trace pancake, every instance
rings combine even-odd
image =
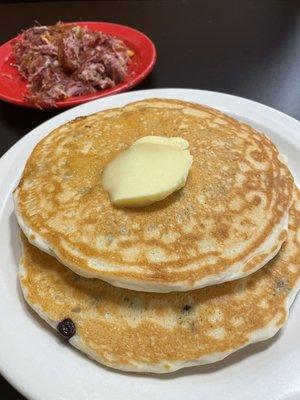
[[[56,129],[37,145],[28,160],[19,185],[14,194],[16,215],[20,226],[31,243],[52,255],[81,276],[99,278],[117,286],[135,290],[161,292],[185,291],[240,278],[256,271],[275,255],[285,239],[293,188],[293,179],[286,165],[281,162],[277,149],[266,136],[218,111],[195,104],[174,100],[151,99],[76,119]],[[188,141],[194,159],[185,188],[152,205],[138,209],[115,208],[101,184],[101,174],[106,164],[122,150],[128,147],[139,138],[149,135],[179,136]]]
[[[20,280],[25,298],[30,306],[55,329],[59,328],[64,335],[70,337],[69,342],[99,362],[111,367],[123,370],[142,372],[169,372],[185,367],[216,362],[248,344],[270,338],[281,328],[288,318],[289,309],[300,286],[300,194],[291,209],[288,237],[278,255],[263,268],[243,279],[191,291],[165,294],[133,291],[114,287],[97,279],[87,279],[79,276],[63,266],[55,259],[30,244],[22,234],[23,253],[20,265]]]

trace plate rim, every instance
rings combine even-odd
[[[208,102],[212,102],[219,98],[228,103],[230,109],[234,103],[244,106],[247,105],[255,111],[266,115],[267,118],[278,119],[279,122],[283,123],[286,129],[295,135],[299,140],[300,132],[300,122],[296,119],[282,112],[258,102],[234,95],[218,92],[194,89],[172,88],[164,88],[160,89],[154,89],[137,91],[133,91],[129,93],[124,93],[99,99],[86,103],[65,111],[44,122],[26,134],[9,149],[4,153],[0,159],[0,182],[7,177],[8,170],[12,167],[14,159],[21,151],[29,147],[31,151],[39,137],[40,131],[47,129],[52,130],[51,126],[58,120],[60,125],[80,115],[88,115],[92,109],[92,113],[99,105],[99,111],[119,105],[112,105],[119,100],[125,104],[133,101],[137,101],[146,98],[161,97],[172,98],[191,97],[194,95],[200,94],[209,98]],[[28,399],[38,400],[37,394],[34,394],[34,389],[22,386],[19,382],[18,377],[14,376],[14,370],[7,371],[3,367],[3,362],[0,361],[0,371],[3,377],[17,390]],[[6,200],[0,208],[0,215],[1,215],[6,204]],[[298,398],[300,391],[293,394],[292,398]],[[1,356],[4,356],[3,348],[0,346]],[[3,189],[3,193],[10,193],[8,189]],[[4,274],[0,268],[0,282],[1,278]],[[225,112],[230,112],[224,108],[221,109]],[[258,113],[258,121],[262,115]],[[202,99],[201,104],[207,104]],[[0,189],[0,199],[2,196],[2,192]],[[48,133],[42,133],[43,136]],[[0,292],[2,291],[0,285]],[[184,100],[189,101],[185,98]]]
[[[81,96],[73,96],[63,101],[57,101],[54,106],[43,106],[43,109],[61,109],[68,108],[80,105],[84,103],[123,92],[132,88],[140,83],[152,72],[157,60],[157,51],[154,43],[149,36],[137,29],[127,25],[103,21],[79,21],[69,22],[62,22],[67,25],[75,24],[82,26],[93,24],[99,25],[100,30],[100,26],[106,26],[113,27],[117,29],[120,28],[133,33],[143,39],[147,45],[149,50],[149,61],[145,68],[138,74],[134,78],[130,78],[128,82],[123,82],[112,88],[108,89],[108,93],[104,93],[100,90],[95,93],[88,94]],[[22,107],[34,109],[38,109],[39,107],[22,100],[17,99],[11,96],[3,94],[0,89],[0,100]],[[20,33],[0,45],[0,51],[21,35]],[[6,58],[12,53],[10,52],[3,57]],[[0,75],[0,81],[4,78]],[[120,37],[117,34],[116,37]],[[82,97],[86,97],[83,100]]]

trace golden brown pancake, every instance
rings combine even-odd
[[[127,105],[123,108],[108,110],[85,117],[78,118],[54,130],[37,145],[28,160],[15,196],[16,213],[20,226],[31,243],[52,255],[81,276],[99,278],[116,286],[145,291],[167,292],[173,290],[184,291],[235,279],[248,275],[261,267],[276,254],[285,239],[293,187],[293,179],[286,165],[280,161],[278,151],[268,138],[250,127],[216,110],[195,104],[174,100],[151,99]],[[101,175],[104,167],[122,150],[127,148],[136,140],[146,135],[177,136],[187,139],[194,159],[185,188],[150,206],[139,209],[117,208],[112,205],[101,183]]]
[[[118,369],[134,371],[167,372],[189,366],[214,362],[251,343],[267,339],[275,334],[287,320],[289,308],[295,297],[300,285],[300,194],[291,208],[288,238],[275,258],[263,268],[251,275],[242,279],[187,292],[170,293],[166,294],[140,292],[117,288],[99,280],[80,277],[51,257],[33,246],[22,235],[23,253],[20,266],[21,284],[26,300],[33,309],[55,329],[59,326],[60,331],[70,338],[70,343],[101,363]]]

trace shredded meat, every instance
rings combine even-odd
[[[25,31],[20,39],[16,39],[12,44],[15,66],[19,72],[28,82],[28,92],[25,97],[35,105],[54,105],[57,100],[61,100],[74,96],[95,92],[100,89],[110,88],[123,81],[127,75],[131,52],[122,40],[100,32],[93,32],[84,27],[73,25],[67,25],[60,22],[52,26],[35,26]]]

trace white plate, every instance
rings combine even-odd
[[[279,148],[289,159],[289,165],[298,183],[300,176],[299,160],[300,156],[300,123],[288,116],[275,110],[255,102],[229,95],[205,91],[178,89],[154,89],[154,90],[131,92],[102,99],[76,107],[53,118],[32,131],[9,150],[0,160],[0,340],[0,369],[5,378],[29,399],[40,400],[60,400],[136,399],[151,400],[162,399],[167,400],[198,399],[213,400],[229,398],[233,400],[240,399],[287,400],[300,399],[300,344],[299,340],[300,322],[300,300],[293,306],[287,326],[274,338],[269,341],[252,345],[215,364],[185,369],[171,374],[161,375],[141,375],[119,372],[100,366],[60,340],[57,335],[30,311],[23,301],[18,284],[17,276],[19,253],[18,230],[13,211],[13,206],[11,193],[19,178],[26,159],[36,143],[45,135],[56,127],[78,116],[85,115],[108,108],[125,105],[130,102],[153,97],[174,98],[202,103],[218,108],[266,132]]]

